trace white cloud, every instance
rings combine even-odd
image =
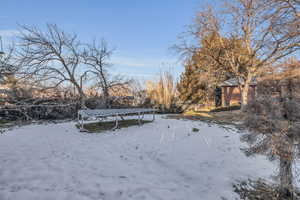
[[[18,30],[0,30],[0,36],[5,37],[11,37],[16,36],[20,33],[19,32]]]

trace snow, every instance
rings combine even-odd
[[[153,123],[121,129],[113,132],[109,131],[104,133],[96,134],[81,133],[75,127],[75,122],[71,122],[59,124],[33,125],[17,128],[0,135],[0,200],[7,200],[97,200],[160,200],[201,200],[234,199],[238,197],[233,191],[232,184],[239,180],[244,180],[248,178],[270,178],[276,166],[261,155],[249,158],[244,155],[240,149],[246,145],[240,142],[240,134],[235,131],[227,131],[217,126],[213,126],[197,121],[169,119],[160,116]],[[199,128],[200,132],[192,132],[192,128]]]

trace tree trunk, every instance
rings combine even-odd
[[[248,103],[248,96],[249,90],[249,86],[245,81],[245,84],[244,85],[240,87],[241,95],[241,110],[244,111],[246,106]]]
[[[244,110],[246,105],[248,104],[248,99],[249,85],[245,84],[242,89],[241,100],[241,110]]]
[[[110,105],[109,100],[109,93],[107,88],[103,88],[103,98],[104,100],[105,108],[110,108],[110,106],[109,103]]]
[[[280,195],[280,199],[291,200],[293,200],[293,184],[292,165],[292,161],[281,157],[280,160]]]
[[[75,84],[76,87],[80,96],[81,109],[82,108],[83,109],[87,108],[85,102],[86,104],[86,97],[83,91],[83,90],[79,85]]]
[[[250,71],[249,73],[246,80],[244,82],[242,86],[241,87],[241,109],[242,111],[245,110],[245,107],[248,103],[249,91],[251,82],[253,77],[251,73],[250,75]]]
[[[87,108],[86,105],[86,99],[85,95],[82,95],[81,93],[80,98],[81,108],[83,109]]]

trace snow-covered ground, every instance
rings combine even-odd
[[[74,126],[75,122],[71,123],[40,125],[32,125],[11,130],[0,136],[0,200],[95,200],[144,200],[211,200],[226,199],[231,200],[237,197],[233,190],[232,185],[235,181],[250,178],[270,178],[275,166],[262,156],[248,158],[239,150],[246,145],[239,142],[240,134],[233,131],[227,131],[216,126],[210,126],[202,122],[159,118],[154,123],[122,129],[112,132],[97,134],[88,134],[79,132]],[[192,128],[199,128],[200,132],[192,132]]]

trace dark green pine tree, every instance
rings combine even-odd
[[[189,64],[186,64],[184,73],[180,76],[180,81],[177,86],[178,91],[180,100],[185,104],[198,104],[205,103],[209,97],[209,82],[207,79],[207,73],[198,69],[197,65],[191,62],[187,63]]]

